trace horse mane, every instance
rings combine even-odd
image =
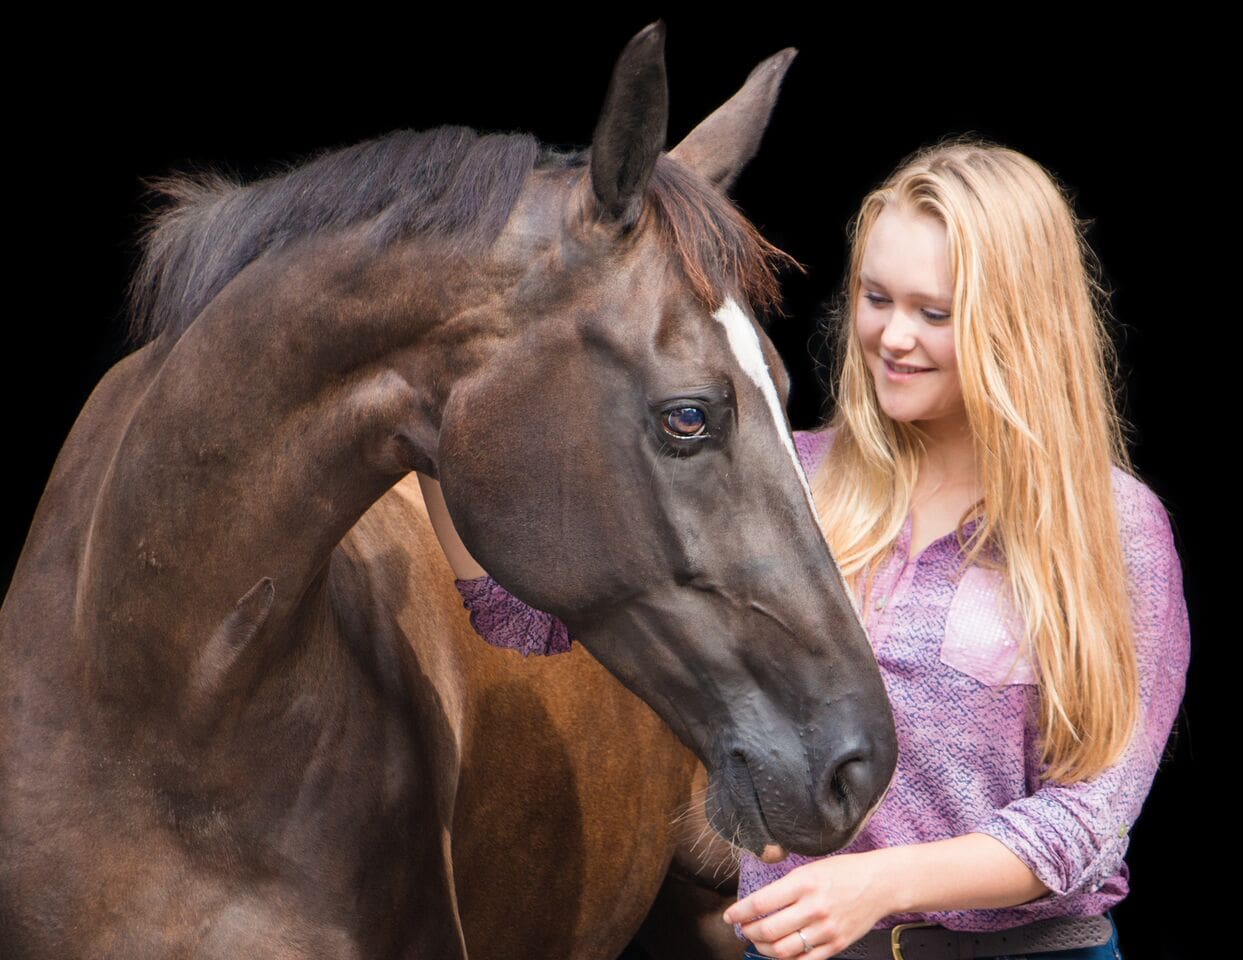
[[[729,199],[685,166],[662,154],[658,160],[648,187],[647,200],[667,249],[675,254],[683,271],[701,301],[714,311],[723,303],[723,291],[737,290],[760,315],[780,311],[781,293],[776,270],[787,265],[802,268],[798,261],[765,239]]]
[[[588,151],[569,152],[541,144],[532,135],[519,133],[480,133],[462,126],[444,126],[425,131],[401,130],[350,146],[324,152],[303,163],[246,185],[211,169],[148,179],[143,182],[157,208],[140,227],[141,259],[128,288],[128,342],[135,347],[158,339],[173,344],[231,279],[258,257],[302,237],[376,218],[374,240],[382,245],[416,233],[451,239],[463,250],[486,250],[503,228],[532,169],[582,166],[585,177]],[[767,242],[724,196],[677,162],[661,155],[649,185],[649,206],[663,241],[673,250],[697,295],[714,310],[720,303],[722,290],[737,288],[758,310],[768,311],[781,302],[774,265],[795,260]]]

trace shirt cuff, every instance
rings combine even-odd
[[[1074,894],[1097,891],[1118,868],[1128,842],[1126,835],[1108,840],[1086,866],[1058,854],[1059,847],[1074,849],[1084,843],[1083,838],[1062,838],[1068,842],[1056,843],[1040,832],[1055,829],[1053,825],[1029,816],[1025,812],[1009,812],[1003,808],[983,823],[975,827],[973,831],[993,837],[1006,846],[1051,892],[1033,902]]]

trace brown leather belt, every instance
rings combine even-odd
[[[1104,916],[1053,918],[999,931],[954,931],[936,924],[922,923],[902,924],[890,929],[874,930],[834,956],[846,960],[966,960],[970,958],[1029,954],[1102,945],[1109,942],[1113,929],[1110,920]]]

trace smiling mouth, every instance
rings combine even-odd
[[[932,369],[894,363],[885,359],[884,361],[886,368],[896,373],[912,373],[927,372]]]

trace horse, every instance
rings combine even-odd
[[[824,541],[784,413],[789,377],[755,315],[777,302],[776,253],[725,196],[759,145],[793,49],[759,63],[738,92],[667,153],[663,22],[639,31],[617,59],[589,149],[560,152],[525,134],[482,134],[460,127],[398,132],[321,155],[284,173],[244,185],[210,172],[156,183],[171,203],[150,222],[130,291],[133,350],[105,374],[82,409],[53,467],[0,612],[0,953],[7,957],[366,958],[564,956],[612,960],[642,922],[676,853],[670,818],[688,803],[702,761],[704,821],[734,845],[769,856],[827,853],[849,842],[879,803],[893,773],[897,747],[886,692],[852,598]],[[437,478],[465,546],[502,585],[567,624],[580,650],[539,663],[489,648],[473,634],[419,499],[413,471]]]

